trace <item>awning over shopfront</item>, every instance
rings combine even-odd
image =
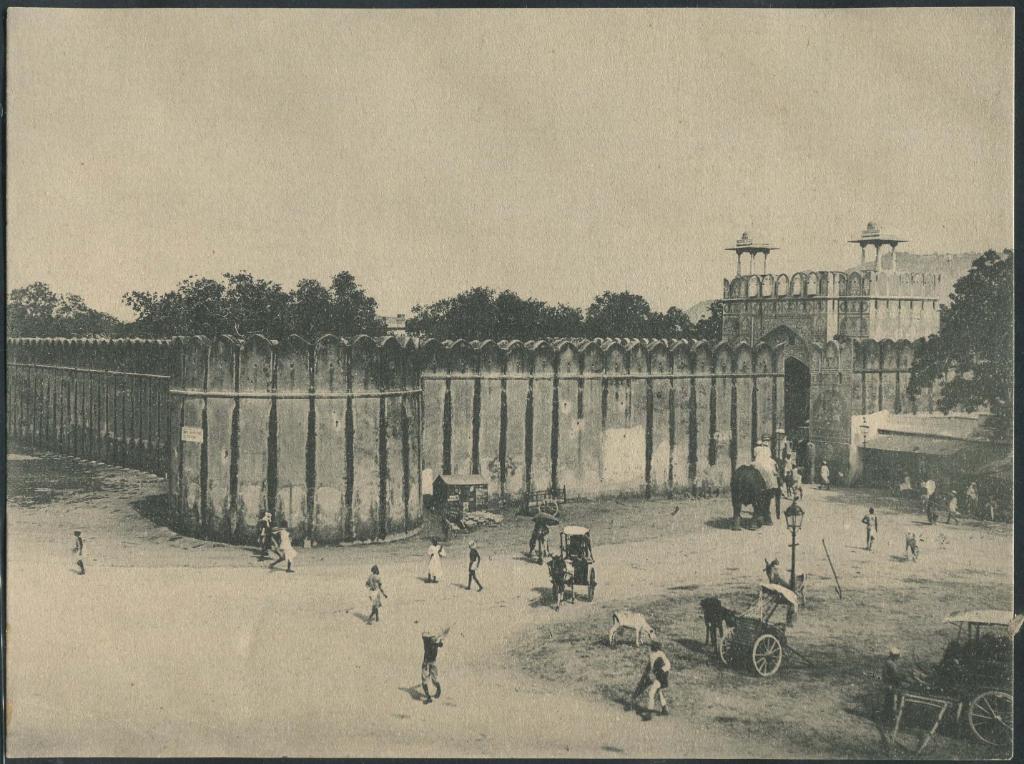
[[[870,450],[905,453],[917,453],[935,456],[952,456],[963,450],[968,444],[958,440],[934,438],[919,435],[905,434],[880,434],[868,440],[863,447]]]
[[[980,442],[905,433],[880,433],[866,442],[863,448],[871,451],[925,456],[951,460],[951,464],[960,470],[970,470],[975,472],[1000,473],[1006,470],[1008,475],[1012,464],[1012,458],[1009,454],[1009,447],[1005,444]]]

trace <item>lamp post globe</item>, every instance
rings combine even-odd
[[[795,534],[801,527],[805,513],[794,500],[784,513],[787,527]]]

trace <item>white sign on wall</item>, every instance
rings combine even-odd
[[[201,427],[183,426],[181,429],[181,442],[199,443],[199,444],[203,443],[203,431]]]

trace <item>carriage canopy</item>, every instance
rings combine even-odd
[[[943,622],[958,625],[1002,626],[1007,628],[1011,636],[1015,636],[1024,622],[1024,614],[1015,616],[1011,611],[995,610],[966,610],[953,612],[945,618]]]
[[[795,593],[788,588],[777,584],[761,584],[762,593],[768,592],[770,596],[777,596],[791,605],[795,607],[798,605],[798,599]]]

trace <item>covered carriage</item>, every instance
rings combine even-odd
[[[571,601],[575,601],[575,586],[587,586],[588,601],[593,601],[596,592],[597,580],[589,528],[578,526],[564,526],[560,534],[560,554],[548,564],[557,604],[560,600],[563,591]]]
[[[781,666],[787,646],[784,622],[774,623],[770,620],[780,606],[796,608],[798,604],[797,596],[787,587],[770,583],[761,585],[757,601],[744,612],[735,614],[728,620],[722,636],[718,641],[718,653],[723,665],[745,665],[759,677],[769,677],[775,674]]]
[[[1013,741],[1013,638],[1021,623],[1021,617],[1015,617],[1011,612],[996,610],[956,611],[945,618],[945,623],[958,626],[957,636],[948,643],[941,660],[925,677],[901,689],[897,696],[897,709],[892,736],[897,736],[906,710],[913,706],[935,709],[934,723],[917,748],[919,754],[925,748],[948,713],[955,715],[955,722],[962,725],[979,741],[993,746],[1008,747]]]

